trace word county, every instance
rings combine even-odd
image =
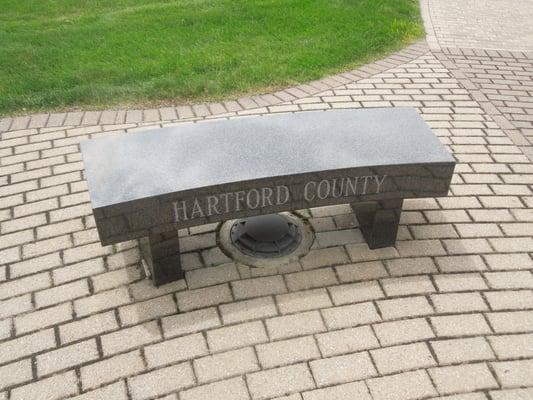
[[[278,185],[274,187],[251,188],[251,189],[206,196],[189,201],[177,201],[173,202],[176,222],[246,210],[250,210],[272,206],[279,206],[290,202],[294,199],[301,199],[302,195],[298,196],[285,185]],[[335,198],[375,194],[379,194],[387,175],[372,175],[366,176],[336,178],[317,181],[308,181],[303,188],[303,199],[308,203],[329,198]]]

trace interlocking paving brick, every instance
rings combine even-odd
[[[144,351],[147,364],[149,368],[152,368],[168,364],[191,359],[206,355],[208,352],[206,341],[201,333],[198,333],[187,336],[179,337],[171,340],[167,340],[156,344],[145,346]]]
[[[310,372],[306,364],[295,364],[295,365],[262,371],[257,372],[247,375],[247,383],[253,399],[264,399],[306,390],[313,389],[315,385]]]
[[[177,293],[177,301],[179,309],[182,312],[217,305],[223,303],[231,302],[233,299],[230,288],[226,283],[221,285],[214,286],[193,290],[189,290]]]
[[[96,341],[94,339],[90,340],[59,348],[59,349],[37,356],[37,371],[39,376],[47,375],[51,373],[65,369],[98,359],[99,357]]]
[[[120,319],[123,325],[131,325],[148,320],[154,319],[158,317],[176,313],[176,305],[171,296],[164,296],[158,298],[120,307],[119,311]]]
[[[377,281],[370,281],[366,282],[347,284],[330,287],[329,289],[332,298],[335,305],[339,305],[359,302],[382,298],[385,297],[382,290]]]
[[[436,275],[434,278],[436,285],[440,292],[448,292],[471,291],[489,289],[482,275],[477,273],[461,273],[459,274],[448,274]]]
[[[371,328],[367,326],[362,327],[352,328],[315,335],[322,355],[326,357],[375,348],[379,347],[379,344]]]
[[[98,335],[118,328],[118,324],[115,315],[112,311],[107,313],[96,314],[70,323],[64,324],[59,327],[59,335],[62,343],[67,343],[76,341],[85,338]]]
[[[427,257],[421,257],[419,258],[397,259],[391,260],[387,260],[386,263],[388,269],[391,275],[395,276],[416,275],[428,273],[434,273],[438,272],[435,263],[431,258]]]
[[[228,378],[233,376],[240,375],[259,370],[259,365],[255,353],[251,347],[245,348],[217,354],[197,359],[193,363],[194,369],[199,382],[204,383]]]
[[[370,353],[378,369],[381,374],[388,374],[406,371],[413,369],[418,369],[430,367],[436,365],[436,361],[434,359],[425,343],[417,343],[412,344],[389,347],[382,349],[371,350]]]
[[[31,334],[19,337],[6,341],[0,342],[0,364],[18,359],[39,352],[56,347],[56,341],[53,329],[47,329]]]
[[[427,293],[435,292],[436,290],[428,276],[422,275],[420,276],[412,276],[396,278],[381,279],[383,288],[387,296],[396,296]]]
[[[318,289],[308,290],[292,293],[284,294],[276,296],[276,301],[280,312],[284,314],[298,312],[332,306],[332,304],[327,292],[327,289]]]
[[[371,301],[366,303],[362,303],[350,305],[327,308],[322,310],[323,317],[326,324],[329,329],[334,329],[343,328],[373,323],[381,320],[381,318],[377,312],[375,306]]]
[[[398,251],[394,248],[385,248],[372,250],[368,248],[367,244],[351,244],[346,246],[347,252],[353,262],[371,261],[376,260],[381,260],[391,258],[398,257]]]
[[[300,260],[301,263],[304,269],[312,269],[321,267],[334,265],[341,264],[348,262],[348,257],[343,247],[335,247],[323,249],[314,249],[312,250]]]
[[[129,293],[125,287],[121,287],[110,291],[103,292],[74,301],[74,307],[77,315],[82,316],[88,315],[108,309],[117,307],[121,305],[129,303],[131,301]]]
[[[222,283],[239,279],[239,275],[234,264],[228,264],[219,266],[189,271],[186,273],[186,277],[189,287],[193,289]]]
[[[14,321],[15,329],[18,334],[29,332],[61,323],[72,319],[73,315],[72,305],[69,303],[65,303],[60,305],[29,313],[16,317]]]
[[[439,337],[474,335],[490,333],[491,331],[489,326],[484,318],[482,314],[464,314],[460,315],[431,317],[430,320],[436,332]]]
[[[0,300],[2,300],[28,293],[41,289],[47,288],[51,286],[51,281],[50,277],[47,272],[42,273],[19,279],[13,280],[8,281],[0,284]]]
[[[533,328],[533,311],[517,311],[513,312],[506,312],[488,313],[487,317],[492,327],[496,333],[519,333],[531,331]]]
[[[259,321],[254,322],[250,322],[232,326],[211,330],[207,332],[207,340],[209,347],[212,351],[219,351],[248,346],[268,341],[265,329],[263,323]]]
[[[431,341],[430,343],[438,359],[439,363],[446,364],[451,364],[495,359],[495,357],[488,342],[484,338],[478,337],[473,338],[455,339],[447,340]]]
[[[533,261],[528,254],[520,253],[515,254],[496,254],[486,255],[485,258],[489,266],[492,270],[523,269],[533,269]]]
[[[147,322],[149,323],[142,324],[100,336],[103,353],[106,356],[118,353],[160,340],[162,336],[158,326],[156,322]]]
[[[26,359],[24,360],[5,365],[0,367],[0,376],[3,378],[0,382],[0,390],[4,389],[11,386],[32,380],[32,368],[30,359]],[[7,400],[7,394],[6,397]]]
[[[79,396],[72,397],[72,399],[77,400],[106,400],[110,399],[117,400],[127,400],[126,384],[122,381],[118,382],[86,393]]]
[[[463,256],[441,257],[437,257],[437,263],[439,267],[442,272],[453,272],[476,271],[482,271],[487,269],[483,260],[480,256],[476,255],[469,256]]]
[[[488,339],[491,345],[499,359],[508,359],[525,357],[529,357],[533,356],[533,346],[531,345],[533,338],[533,334],[519,334],[515,335],[509,335],[489,336]]]
[[[10,338],[12,333],[12,323],[13,325],[12,319],[5,319],[1,321],[0,322],[0,340]]]
[[[241,378],[235,378],[224,381],[221,381],[202,386],[197,387],[181,392],[180,398],[184,400],[208,400],[216,398],[222,400],[247,400],[250,398],[244,382]]]
[[[371,280],[386,277],[388,274],[382,263],[378,261],[372,261],[370,262],[366,262],[355,264],[349,264],[335,267],[335,270],[339,278],[340,282],[350,282],[366,280]]]
[[[481,311],[488,310],[488,306],[483,299],[480,293],[475,292],[473,293],[459,293],[437,294],[432,295],[431,298],[437,312],[442,313],[457,313],[473,311]]]
[[[435,398],[432,398],[432,400],[486,400],[488,399],[485,394],[481,393],[469,393],[467,394],[460,394],[448,396],[443,396]]]
[[[35,293],[35,302],[38,307],[45,307],[71,300],[91,294],[90,293],[89,285],[87,279],[82,279],[64,285],[56,286],[46,290],[42,290]]]
[[[326,388],[318,389],[306,392],[303,393],[303,400],[337,400],[348,399],[371,400],[370,395],[366,386],[363,382],[355,382],[351,383],[343,384]]]
[[[533,288],[533,275],[528,271],[508,271],[506,272],[495,272],[485,273],[484,275],[487,280],[490,287],[494,289],[522,289]]]
[[[367,352],[358,353],[311,361],[309,364],[316,382],[319,387],[332,385],[359,380],[375,376],[377,373]]]
[[[437,394],[426,372],[424,371],[415,371],[371,379],[368,382],[368,386],[374,400],[394,400],[399,398],[408,400],[429,397]]]
[[[187,334],[220,326],[221,324],[216,308],[208,308],[200,310],[174,315],[162,318],[162,326],[164,337],[167,338]]]
[[[337,279],[333,269],[331,268],[324,268],[315,270],[298,272],[286,275],[286,280],[289,291],[295,291],[315,288],[318,287],[333,285],[337,284]]]
[[[397,319],[405,317],[412,317],[424,315],[428,315],[433,313],[433,309],[426,298],[422,296],[417,296],[413,297],[410,297],[386,300],[377,301],[377,304],[380,310],[383,319]]]
[[[256,346],[257,354],[262,367],[266,369],[320,358],[320,353],[315,341],[312,336],[306,336],[304,337],[269,343]]]
[[[241,299],[286,293],[287,289],[282,277],[278,275],[273,275],[275,276],[261,277],[231,282],[232,289],[236,299]]]
[[[503,291],[485,292],[484,294],[488,302],[493,310],[529,309],[533,307],[533,291],[529,290],[505,290]]]
[[[63,374],[57,375],[26,385],[15,388],[11,392],[11,399],[16,400],[22,400],[42,398],[53,400],[62,398],[76,394],[78,394],[77,378],[74,371],[70,371]]]
[[[525,389],[509,389],[494,391],[489,392],[493,400],[526,400],[532,396],[533,396],[533,388],[529,388]]]
[[[420,341],[436,337],[425,319],[421,318],[413,319],[390,322],[386,322],[374,325],[374,330],[382,346],[387,346],[415,341]]]
[[[292,315],[277,317],[266,320],[266,325],[268,332],[270,338],[274,340],[306,335],[324,331],[326,330],[322,319],[318,311],[311,311]]]
[[[511,361],[495,362],[491,363],[495,373],[503,387],[512,387],[529,386],[533,385],[533,360],[521,360]]]
[[[498,385],[485,363],[475,364],[432,368],[428,370],[440,394],[445,394],[467,392],[485,389],[490,389],[497,388]]]
[[[143,371],[145,368],[139,350],[119,355],[82,367],[80,371],[82,385],[84,389],[94,388],[103,384],[108,383],[121,378],[137,374]]]
[[[183,363],[177,365],[155,370],[144,374],[138,375],[128,379],[128,385],[132,399],[139,400],[143,400],[166,394],[170,392],[193,386],[195,382],[193,371],[189,363]]]
[[[277,310],[273,300],[271,297],[263,297],[255,299],[241,301],[223,305],[219,307],[223,322],[223,323],[228,324],[239,322],[243,322],[248,320],[265,318],[277,315]]]

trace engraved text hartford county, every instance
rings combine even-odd
[[[203,218],[247,210],[252,210],[291,203],[295,195],[294,190],[290,190],[287,185],[277,185],[273,187],[263,187],[192,198],[188,200],[182,200],[173,202],[175,222],[180,222],[198,218]],[[347,177],[307,181],[303,186],[303,199],[307,202],[331,198],[338,199],[344,197],[379,194],[388,175],[363,175],[365,176]]]

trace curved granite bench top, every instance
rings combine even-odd
[[[386,165],[453,163],[453,159],[413,108],[380,108],[320,111],[250,117],[195,123],[185,123],[179,126],[131,134],[100,138],[81,143],[93,208],[98,208],[148,197],[218,185],[315,172]]]
[[[93,139],[81,143],[86,175],[97,226],[102,242],[108,244],[164,232],[171,229],[242,217],[334,204],[376,200],[442,196],[447,194],[455,162],[453,158],[414,109],[404,108],[318,111],[242,118],[188,124],[138,133]]]

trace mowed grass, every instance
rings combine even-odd
[[[230,98],[245,94],[261,92],[318,78],[362,64],[411,42],[423,34],[417,0],[111,0],[0,0],[0,115],[44,110],[186,103]]]

